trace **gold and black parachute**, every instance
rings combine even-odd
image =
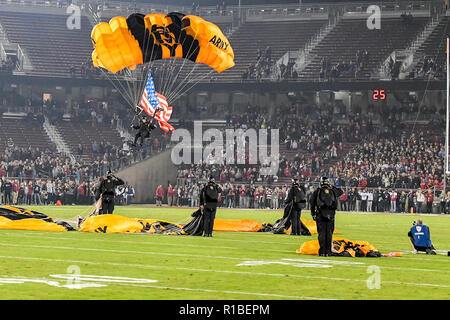
[[[144,233],[177,235],[181,235],[185,234],[181,225],[172,222],[159,219],[145,219],[131,218],[115,214],[108,214],[104,215],[94,216],[85,220],[78,231],[86,232],[107,233]]]
[[[380,257],[381,255],[377,248],[373,246],[373,245],[366,241],[358,241],[350,240],[343,238],[336,238],[338,237],[332,239],[332,249],[336,256],[351,257]],[[319,245],[318,240],[311,240],[313,241],[304,242],[299,249],[296,250],[297,253],[311,255],[319,255]]]
[[[92,58],[94,66],[103,68],[115,73],[125,68],[135,69],[137,65],[160,59],[181,58],[187,59],[193,62],[206,64],[218,72],[223,71],[234,66],[234,53],[229,41],[218,26],[197,16],[173,12],[166,15],[160,13],[144,15],[139,13],[132,14],[127,18],[120,16],[112,18],[109,23],[101,22],[94,27],[91,33],[91,39],[95,48],[92,54]]]
[[[62,221],[55,221],[50,217],[42,213],[22,208],[11,206],[2,206],[0,209],[0,229],[30,230],[41,231],[74,231],[75,229],[66,222]]]

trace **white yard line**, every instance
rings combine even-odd
[[[133,264],[110,262],[98,262],[90,261],[70,260],[60,259],[42,258],[32,257],[10,256],[0,256],[0,258],[4,259],[31,260],[42,261],[77,264],[106,265],[126,267],[131,268],[175,270],[183,271],[196,272],[221,273],[251,276],[274,277],[286,278],[286,277],[332,281],[366,282],[367,280],[363,279],[343,278],[320,276],[315,276],[296,274],[270,273],[226,270],[216,270],[195,268],[162,266],[158,265],[142,264]],[[406,286],[429,287],[433,287],[450,288],[450,285],[422,283],[413,283],[394,281],[382,281],[382,283],[395,285]],[[429,271],[438,272],[443,270],[425,270],[420,271]],[[352,267],[365,267],[367,266],[352,265]],[[399,268],[404,269],[410,270],[410,268]]]
[[[147,241],[141,242],[132,241],[124,240],[100,239],[76,238],[77,241],[100,242],[113,243],[129,243],[135,245],[139,244],[140,245],[163,245],[179,247],[207,248],[210,250],[211,246],[187,244],[183,242],[178,243],[156,242]],[[53,237],[38,235],[25,234],[3,233],[9,236],[15,237],[34,238],[44,239],[61,240],[65,240],[74,241],[74,238],[57,237]],[[257,251],[266,251],[292,253],[292,250],[287,251],[287,250],[262,249],[252,248],[252,250]],[[214,248],[225,249],[230,249],[235,250],[240,248],[233,247],[219,246],[214,245]]]
[[[165,256],[172,256],[193,258],[208,259],[215,259],[236,260],[243,261],[247,260],[251,260],[255,261],[259,259],[244,257],[239,257],[219,256],[187,254],[177,253],[157,252],[143,251],[127,250],[111,249],[89,248],[76,247],[56,246],[51,246],[23,244],[4,243],[0,243],[0,246],[22,247],[38,248],[49,249],[72,250],[76,250],[98,252],[111,252],[115,253],[136,254],[160,255]],[[441,272],[450,272],[450,270],[429,269],[415,268],[392,267],[388,267],[379,265],[380,268],[398,270],[420,271]],[[374,259],[378,259],[380,258],[375,258],[371,260],[372,264],[376,264]],[[312,262],[316,259],[311,259]],[[400,259],[394,257],[393,259]]]
[[[336,298],[323,298],[304,296],[295,296],[285,295],[266,293],[253,292],[237,291],[220,290],[212,289],[190,288],[178,287],[154,286],[156,285],[141,285],[127,284],[127,286],[140,287],[150,288],[174,290],[193,291],[213,293],[229,294],[236,295],[248,295],[257,296],[272,297],[292,299],[311,300],[341,300]],[[124,284],[118,284],[121,285],[126,285]]]

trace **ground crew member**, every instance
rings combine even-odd
[[[314,192],[311,198],[311,215],[316,222],[318,234],[319,247],[319,256],[328,256],[332,255],[332,236],[335,224],[335,214],[337,207],[339,197],[343,194],[342,190],[330,184],[327,177],[322,177],[320,180],[320,186]]]
[[[222,191],[222,190],[215,182],[214,178],[211,176],[208,181],[208,182],[203,188],[200,193],[200,208],[203,215],[203,221],[204,237],[212,237],[213,228],[216,212],[219,195]]]

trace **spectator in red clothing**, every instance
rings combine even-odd
[[[33,185],[31,181],[30,181],[28,185],[28,188],[26,198],[26,203],[27,205],[31,205],[32,201]]]
[[[82,184],[80,184],[77,189],[77,203],[81,204],[85,204],[85,192],[84,185]]]
[[[432,213],[432,207],[434,199],[434,194],[433,196],[432,190],[428,190],[427,194],[425,195],[426,201],[426,213]]]
[[[18,198],[19,184],[18,180],[14,180],[12,184],[12,196],[13,204],[18,204]]]
[[[398,194],[397,193],[395,190],[392,190],[390,194],[391,206],[391,212],[396,212],[396,206]]]
[[[162,202],[164,198],[164,190],[162,186],[163,185],[159,185],[157,189],[156,190],[156,205],[158,206],[162,206]]]
[[[340,198],[339,197],[339,202],[341,206],[341,211],[347,211],[347,203],[348,197],[347,192],[344,191],[344,192]]]

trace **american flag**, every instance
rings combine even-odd
[[[158,121],[160,128],[166,132],[170,131],[174,131],[174,127],[168,123],[172,113],[172,107],[168,106],[167,99],[162,95],[156,92],[153,80],[151,75],[149,72],[147,81],[140,103],[140,105],[149,116],[153,117]],[[162,111],[156,113],[154,117],[155,110],[158,107],[162,109]]]

